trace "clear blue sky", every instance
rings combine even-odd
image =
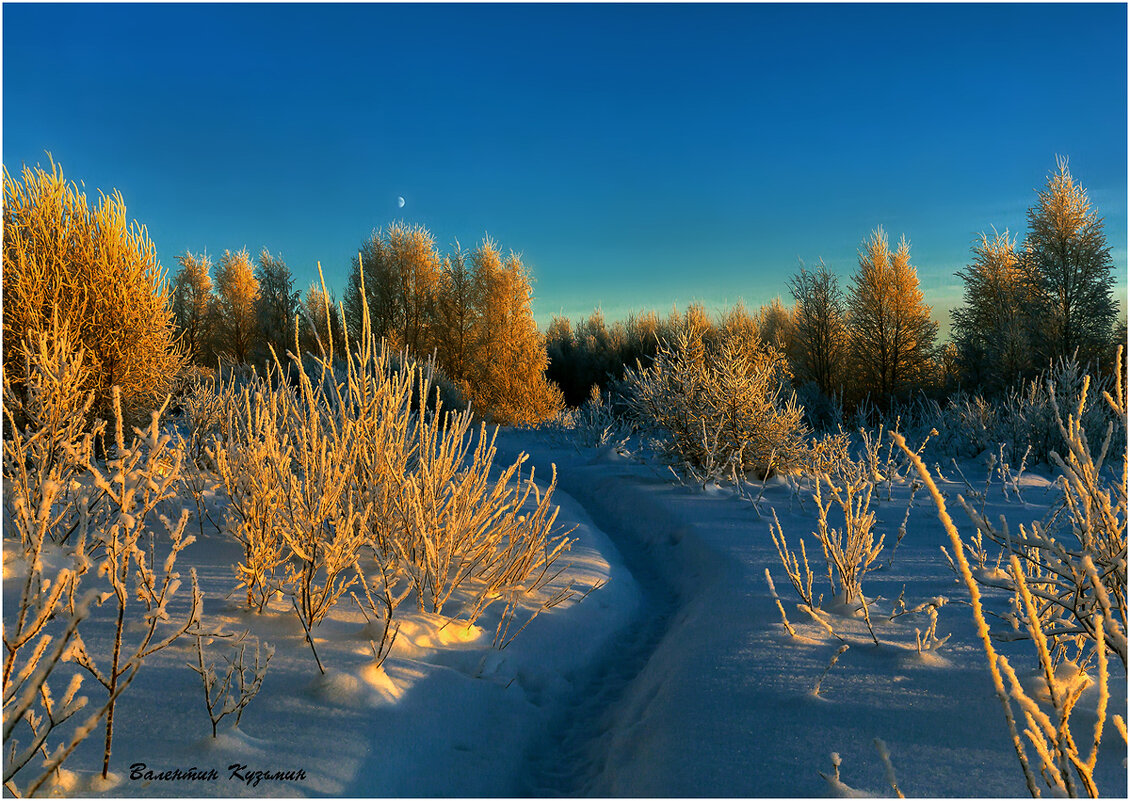
[[[1127,250],[1127,11],[1125,5],[594,5],[3,5],[3,162],[12,171],[46,160],[45,150],[88,190],[120,188],[131,216],[147,225],[164,267],[173,271],[178,253],[266,247],[284,257],[304,287],[320,259],[332,286],[343,287],[350,258],[370,230],[400,218],[427,225],[444,248],[455,238],[470,247],[487,231],[505,248],[519,250],[535,272],[535,314],[543,324],[555,312],[577,318],[600,304],[608,316],[699,300],[714,308],[741,298],[754,307],[782,293],[800,258],[851,275],[860,243],[877,224],[909,239],[924,289],[943,325],[961,290],[952,273],[966,263],[974,235],[993,226],[1023,231],[1026,209],[1062,153],[1104,217],[1125,305]]]

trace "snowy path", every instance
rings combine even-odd
[[[811,691],[840,644],[801,619],[768,534],[768,523],[729,490],[682,488],[612,452],[575,451],[530,434],[506,431],[499,448],[511,452],[526,449],[541,475],[556,461],[561,489],[582,502],[593,522],[611,538],[642,589],[645,604],[630,637],[615,643],[563,713],[556,738],[533,743],[538,751],[527,793],[590,796],[828,796],[836,791],[818,773],[831,773],[830,752],[842,755],[841,780],[867,794],[892,795],[872,741],[878,736],[889,744],[901,789],[911,796],[1019,796],[1027,794],[962,593],[938,550],[942,535],[929,500],[917,497],[907,535],[892,562],[868,577],[865,588],[886,610],[904,588],[909,606],[943,594],[952,601],[940,610],[939,635],[953,634],[940,655],[915,653],[915,627],[926,628],[924,614],[875,622],[881,645],[874,645],[860,621],[844,619],[835,625],[851,646],[825,678],[820,696]],[[793,545],[814,526],[812,501],[802,508],[785,486],[770,484],[765,493]],[[1117,796],[1125,794],[1124,746],[1118,737],[1104,738],[1100,759],[1100,787]],[[993,503],[1015,521],[1045,514],[1047,479],[1034,474],[1027,497],[1031,505],[1000,501]],[[896,486],[893,499],[875,498],[878,527],[890,534],[884,563],[906,508],[906,489]],[[769,566],[801,640],[785,636],[763,576]],[[1111,691],[1124,707],[1125,680],[1118,676]],[[1078,726],[1088,737],[1091,724],[1082,710]],[[1026,642],[1006,646],[1025,659]],[[1093,708],[1092,687],[1079,706]]]
[[[108,795],[229,796],[296,795],[363,796],[822,796],[835,790],[817,772],[830,770],[830,752],[843,755],[842,782],[871,794],[891,795],[872,741],[881,736],[889,745],[901,788],[909,796],[1021,796],[1026,792],[962,593],[937,549],[942,540],[932,505],[917,498],[906,537],[890,565],[866,577],[864,590],[886,610],[905,587],[908,606],[943,594],[952,600],[940,610],[938,632],[953,637],[939,655],[917,656],[914,631],[925,616],[875,619],[881,645],[875,646],[858,620],[835,621],[850,648],[826,676],[819,697],[811,691],[840,644],[801,618],[768,534],[768,523],[730,490],[677,487],[654,469],[607,451],[578,451],[537,432],[501,431],[499,464],[525,450],[543,483],[558,464],[560,520],[578,540],[567,558],[582,590],[606,582],[580,603],[568,602],[539,616],[506,650],[491,648],[497,609],[470,629],[404,608],[401,635],[382,672],[372,668],[364,619],[356,607],[341,604],[314,635],[329,674],[320,677],[302,631],[284,605],[273,605],[265,615],[248,615],[229,594],[238,546],[208,527],[183,558],[201,575],[207,619],[236,632],[245,629],[278,647],[263,689],[236,731],[211,740],[198,679],[185,665],[193,650],[183,643],[151,659],[120,704],[113,767],[121,779]],[[770,482],[764,491],[793,546],[815,526],[812,501],[801,507],[785,485]],[[1013,524],[1045,515],[1050,501],[1047,475],[1030,476],[1024,505],[994,495],[987,514],[1007,514]],[[1107,795],[1126,796],[1125,749],[1110,727],[1100,754],[1099,786]],[[303,782],[246,787],[227,778],[228,765],[238,762],[266,770],[304,770]],[[153,769],[217,769],[215,782],[130,781],[129,765],[143,761]],[[896,486],[893,500],[876,498],[877,528],[888,535],[885,563],[906,507],[906,488]],[[69,792],[94,794],[84,782],[100,760],[97,738],[90,739],[67,765],[77,773]],[[770,568],[800,640],[785,635],[763,577]],[[1027,643],[1001,644],[1018,665],[1030,663]],[[1081,731],[1088,737],[1093,688],[1080,701]],[[1111,711],[1125,709],[1125,678],[1116,677]],[[89,642],[106,642],[105,621],[91,621]],[[6,559],[4,591],[6,613],[16,591]]]
[[[530,774],[522,783],[522,792],[534,796],[593,796],[593,783],[607,768],[609,742],[623,733],[626,708],[630,702],[629,689],[648,663],[670,625],[676,602],[672,587],[659,574],[651,556],[622,528],[623,520],[598,503],[581,504],[566,490],[575,485],[583,489],[582,474],[567,469],[560,473],[556,497],[569,520],[588,520],[610,537],[640,590],[641,598],[637,615],[619,636],[614,637],[590,667],[572,694],[561,700],[561,709],[549,728],[549,736],[535,741],[529,749]]]

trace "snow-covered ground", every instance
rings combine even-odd
[[[812,501],[772,478],[762,493],[761,513],[730,489],[677,487],[656,468],[610,450],[577,449],[544,432],[502,431],[498,443],[502,457],[527,452],[543,480],[557,464],[559,521],[575,528],[568,578],[590,593],[542,613],[505,649],[492,648],[497,609],[470,628],[400,607],[400,637],[382,669],[374,669],[364,619],[357,605],[341,603],[313,635],[327,674],[321,675],[296,617],[280,601],[262,615],[247,614],[230,594],[239,547],[208,525],[177,562],[183,573],[195,566],[205,592],[205,623],[254,634],[277,649],[261,691],[233,732],[225,720],[213,741],[189,638],[149,659],[119,703],[112,766],[118,780],[106,789],[91,785],[102,759],[97,732],[68,761],[67,793],[145,796],[315,795],[348,796],[819,796],[855,789],[871,795],[893,795],[873,740],[887,743],[900,788],[910,796],[1018,796],[1027,794],[964,595],[939,548],[945,541],[931,502],[919,492],[904,540],[894,549],[910,490],[876,491],[878,531],[887,535],[882,568],[863,579],[879,646],[856,616],[834,617],[833,627],[849,648],[826,670],[843,643],[800,613],[768,532],[772,506],[793,546],[816,526]],[[991,519],[1003,512],[1012,525],[1043,517],[1054,496],[1047,471],[1025,475],[1022,503],[1005,498],[999,481],[991,486],[986,509]],[[1095,776],[1104,795],[1126,796],[1126,746],[1109,726]],[[887,619],[900,592],[909,608],[942,596],[937,635],[950,638],[937,653],[918,654],[915,631],[929,626],[926,613]],[[217,771],[215,780],[171,781],[130,777],[137,762],[148,771]],[[5,620],[15,605],[20,567],[5,544]],[[798,637],[785,634],[763,574],[768,566]],[[303,779],[247,783],[231,774],[259,771],[302,772]],[[1002,644],[1014,664],[1034,668],[1030,642]],[[1080,701],[1076,725],[1089,738],[1094,687]],[[1126,710],[1126,678],[1116,668],[1111,713]],[[83,626],[91,648],[110,623],[102,617]],[[831,753],[840,754],[840,783],[821,778],[833,772]],[[971,462],[962,467],[975,487],[985,480]],[[966,490],[960,481],[942,485],[952,495]],[[973,529],[960,513],[954,519],[967,535]],[[988,603],[1003,612],[1003,592]],[[824,562],[810,549],[814,570]]]

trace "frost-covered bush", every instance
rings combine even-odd
[[[4,413],[8,437],[4,440],[5,547],[20,548],[24,572],[15,611],[4,624],[3,701],[4,788],[13,795],[32,795],[45,784],[105,714],[106,707],[97,710],[76,728],[62,728],[89,703],[87,697],[78,695],[83,677],[68,668],[65,657],[98,592],[79,587],[90,567],[84,532],[80,531],[62,560],[48,559],[89,506],[89,498],[72,493],[72,482],[86,467],[93,449],[93,432],[84,430],[84,418],[93,398],[81,389],[84,362],[65,329],[56,324],[53,338],[46,333],[12,348],[22,354],[27,381],[18,393],[8,381],[4,382]],[[16,409],[22,409],[23,426],[16,423]],[[67,682],[61,696],[56,696],[61,681]],[[33,760],[41,753],[44,758],[40,765]]]
[[[233,728],[238,727],[243,712],[260,690],[274,652],[273,646],[268,645],[263,649],[259,640],[255,642],[254,663],[250,662],[245,635],[233,641],[223,641],[229,647],[230,655],[223,656],[226,665],[222,679],[217,672],[215,663],[206,663],[204,652],[204,636],[198,633],[196,639],[197,664],[188,664],[201,678],[205,704],[212,725],[212,738],[218,737],[218,725],[226,716],[235,715]]]
[[[93,437],[105,427],[100,421],[83,430],[93,393],[84,387],[83,351],[56,317],[51,330],[23,343],[26,382],[17,391],[4,373],[4,412],[10,433],[4,448],[4,482],[7,507],[5,534],[20,546],[25,575],[19,604],[5,627],[4,702],[5,786],[11,793],[35,793],[103,719],[105,724],[102,776],[108,775],[116,703],[149,655],[169,645],[199,620],[200,598],[193,575],[193,602],[183,623],[171,623],[167,608],[182,582],[174,567],[178,553],[193,540],[183,535],[188,512],[184,511],[175,525],[158,511],[176,494],[184,454],[159,427],[159,412],[152,413],[149,431],[137,430],[127,445],[120,393],[112,387],[111,400],[114,423],[113,451],[103,463],[94,458]],[[67,662],[86,670],[106,691],[105,702],[81,723],[65,732],[55,731],[88,703],[78,694],[83,677],[72,669],[63,699],[55,701],[48,680]],[[117,609],[113,640],[88,648],[79,629],[94,603]],[[37,753],[43,753],[42,772],[20,788],[16,774],[27,768]],[[153,517],[160,516],[164,559],[157,559]],[[66,563],[60,570],[46,567],[48,556]],[[12,406],[20,403],[24,424],[18,426]]]
[[[804,418],[809,427],[817,431],[829,431],[834,430],[844,422],[844,414],[839,397],[830,397],[823,392],[815,381],[808,381],[801,384],[796,391],[797,403],[804,409]]]
[[[11,344],[50,328],[52,316],[69,325],[73,335],[82,345],[87,372],[81,389],[95,391],[94,408],[97,414],[110,414],[110,387],[118,386],[127,415],[161,404],[185,361],[176,340],[168,289],[153,246],[144,228],[128,221],[121,194],[102,195],[94,207],[74,183],[67,183],[60,169],[52,163],[50,171],[25,166],[21,182],[3,170],[3,338]],[[5,380],[15,385],[23,384],[22,361],[15,348],[4,351]]]
[[[554,419],[542,427],[556,432],[578,447],[602,447],[612,442],[624,442],[630,434],[630,426],[618,412],[614,405],[613,396],[609,393],[603,393],[598,384],[593,384],[588,400],[576,408],[563,406]]]
[[[107,643],[98,643],[93,653],[77,633],[67,656],[89,672],[108,691],[102,776],[108,778],[113,735],[115,705],[122,691],[128,687],[149,656],[173,643],[201,621],[202,599],[194,569],[190,570],[192,595],[188,611],[181,620],[173,621],[167,608],[183,583],[175,565],[179,554],[196,539],[185,532],[190,512],[183,508],[175,523],[159,511],[165,502],[175,498],[181,483],[185,454],[160,427],[160,411],[153,411],[147,431],[135,427],[131,440],[125,438],[120,397],[115,387],[111,395],[114,415],[114,455],[102,466],[92,463],[88,465],[101,501],[97,515],[82,515],[82,523],[91,544],[97,575],[109,585],[100,606],[112,600],[117,613],[110,653],[105,653]],[[158,555],[156,529],[152,516],[161,524],[162,560]]]
[[[910,452],[901,436],[894,435],[930,490],[954,551],[956,564],[968,590],[989,667],[1031,795],[1040,795],[1038,776],[1053,794],[1099,796],[1094,773],[1110,700],[1110,653],[1116,654],[1126,672],[1127,636],[1126,570],[1127,452],[1122,445],[1120,469],[1103,468],[1107,457],[1115,454],[1115,432],[1120,424],[1125,437],[1126,405],[1120,381],[1102,398],[1117,421],[1109,421],[1097,453],[1091,448],[1084,423],[1090,379],[1084,376],[1071,414],[1068,407],[1061,411],[1055,387],[1049,384],[1047,394],[1067,456],[1051,450],[1050,457],[1059,470],[1065,515],[1049,523],[1034,523],[1011,533],[1002,519],[1000,529],[971,507],[960,494],[957,499],[982,533],[1003,547],[1009,556],[1009,571],[1005,580],[978,578],[969,566],[962,540],[947,511],[945,501],[920,457]],[[1010,661],[996,651],[981,601],[982,589],[1004,586],[1013,593],[1012,612],[1007,616],[1016,630],[1025,632],[1033,643],[1048,698],[1043,704],[1025,689]],[[1097,667],[1099,692],[1089,739],[1072,733],[1072,714],[1088,681],[1074,681],[1089,663]],[[1032,760],[1017,725],[1018,711],[1027,725],[1022,733],[1035,753]],[[1125,743],[1125,720],[1114,714],[1113,721]],[[1063,658],[1073,650],[1073,661]]]
[[[855,461],[845,456],[834,463],[829,470],[816,476],[813,488],[817,514],[817,529],[811,535],[819,545],[826,565],[829,588],[839,604],[850,605],[862,602],[866,612],[866,601],[862,592],[862,580],[882,552],[885,536],[875,537],[875,514],[870,508],[875,486],[874,471],[866,459]],[[820,602],[813,599],[813,576],[803,538],[800,543],[799,557],[790,547],[782,529],[774,514],[775,528],[771,527],[772,538],[791,583],[806,606],[813,610]],[[837,507],[837,514],[829,519],[833,506]]]
[[[1010,444],[1017,455],[1030,445],[1034,461],[1052,464],[1052,452],[1063,452],[1067,446],[1057,409],[1068,409],[1080,403],[1077,414],[1083,429],[1094,433],[1106,431],[1108,423],[1117,421],[1109,405],[1103,401],[1102,393],[1115,390],[1109,377],[1096,378],[1089,373],[1086,365],[1074,358],[1060,360],[1035,379],[1011,391],[1004,402],[1000,418],[1001,437]],[[1116,426],[1112,448],[1126,450],[1126,429],[1124,425]],[[1121,366],[1114,371],[1121,376]],[[1089,385],[1091,392],[1084,390],[1085,385]]]
[[[1038,378],[1014,386],[1002,397],[991,399],[959,392],[942,402],[921,397],[896,410],[906,432],[915,438],[932,429],[937,431],[927,451],[931,459],[965,459],[977,456],[987,450],[997,451],[1003,443],[1008,457],[1018,462],[1027,453],[1029,463],[1052,464],[1052,451],[1064,451],[1066,445],[1056,415],[1055,407],[1065,408],[1076,403],[1080,397],[1086,398],[1081,413],[1084,430],[1102,431],[1117,418],[1101,399],[1101,392],[1113,390],[1111,376],[1090,377],[1086,367],[1076,359],[1062,359],[1041,373]],[[1124,426],[1116,426],[1112,448],[1126,448],[1126,434]],[[1081,392],[1085,380],[1089,381],[1093,391],[1083,396]]]
[[[89,420],[94,392],[83,389],[88,375],[84,349],[78,345],[68,326],[54,318],[50,331],[43,331],[10,348],[21,356],[23,383],[19,388],[4,375],[3,393],[6,424],[4,463],[6,524],[15,524],[24,550],[31,548],[28,537],[32,531],[52,542],[64,542],[73,531],[79,515],[81,485],[76,481],[87,469],[93,456],[95,440],[105,428],[104,422]]]
[[[250,606],[262,610],[278,589],[290,596],[304,624],[312,629],[354,584],[375,582],[389,618],[398,604],[413,593],[420,608],[439,613],[460,590],[464,615],[473,620],[490,604],[536,590],[555,574],[549,569],[569,544],[554,528],[553,484],[543,493],[520,471],[521,459],[492,479],[495,450],[485,425],[475,432],[471,410],[447,410],[432,367],[389,352],[365,326],[360,340],[335,363],[327,356],[292,357],[287,369],[279,359],[267,375],[226,396],[227,432],[215,435],[209,451],[231,505],[223,527],[244,546],[245,557],[237,569]]]
[[[632,416],[638,425],[660,429],[664,435],[660,445],[665,456],[688,473],[705,478],[751,472],[763,477],[774,471],[795,469],[804,462],[806,430],[802,422],[802,411],[785,385],[789,376],[786,358],[773,347],[731,336],[711,344],[685,331],[672,342],[661,346],[650,366],[638,365],[626,373],[625,386]]]

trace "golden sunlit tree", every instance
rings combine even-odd
[[[991,391],[999,391],[1034,367],[1030,338],[1030,319],[1036,300],[1024,274],[1015,243],[1006,230],[1003,234],[995,232],[991,240],[985,233],[974,247],[972,262],[956,274],[963,282],[963,304],[952,312],[952,334],[958,368],[963,379]]]
[[[399,279],[397,302],[400,312],[399,344],[425,359],[433,350],[432,324],[440,281],[440,260],[432,234],[422,226],[397,223],[389,227],[387,234],[388,249]]]
[[[4,167],[3,305],[4,381],[15,387],[23,385],[25,365],[21,361],[19,343],[51,330],[53,318],[67,325],[84,351],[89,372],[85,389],[95,391],[95,413],[107,413],[111,387],[120,386],[121,401],[129,415],[161,402],[185,362],[176,338],[168,284],[144,226],[128,220],[121,193],[101,194],[93,205],[74,183],[67,183],[60,168],[52,162],[49,170],[25,167],[19,182]]]
[[[207,255],[187,252],[177,258],[180,266],[172,281],[172,306],[177,329],[188,358],[201,365],[210,359],[211,333],[209,329],[211,310],[214,299],[210,274],[211,264]]]
[[[1025,240],[1020,263],[1037,301],[1034,345],[1044,360],[1072,356],[1078,348],[1081,359],[1097,357],[1111,341],[1117,310],[1113,294],[1113,264],[1102,221],[1092,207],[1085,189],[1074,181],[1065,158],[1057,158],[1057,171],[1050,176],[1044,190],[1038,193],[1037,201],[1028,211],[1029,232]]]
[[[319,357],[329,357],[331,350],[335,355],[344,353],[345,345],[345,330],[342,322],[340,309],[332,293],[327,293],[319,282],[312,282],[303,296],[298,309],[300,347],[303,353],[311,353]]]
[[[251,355],[257,331],[256,304],[259,293],[259,285],[248,253],[245,249],[234,253],[227,251],[222,255],[216,268],[216,296],[214,328],[216,350],[237,363],[247,363]]]
[[[779,351],[785,353],[789,352],[793,336],[793,329],[794,325],[792,309],[785,307],[779,297],[775,297],[770,303],[762,306],[759,310],[755,318],[760,336],[764,342],[773,346]]]
[[[549,419],[563,403],[560,390],[546,379],[547,354],[544,340],[533,319],[530,306],[531,288],[529,275],[519,256],[512,252],[504,264],[492,240],[485,239],[472,255],[476,289],[483,303],[476,340],[475,378],[470,383],[469,394],[473,408],[485,413],[500,424],[534,425]]]
[[[859,256],[859,267],[849,291],[847,302],[851,358],[857,394],[868,394],[875,403],[886,404],[893,397],[921,385],[931,375],[934,344],[938,326],[930,318],[931,307],[926,304],[920,288],[916,269],[910,262],[910,246],[904,236],[893,253],[886,234],[880,226],[864,244]]]
[[[361,299],[362,273],[371,332],[380,340],[386,340],[397,346],[398,332],[401,326],[401,305],[398,300],[401,283],[398,264],[392,257],[385,233],[375,229],[362,244],[357,255],[353,258],[343,302],[346,323],[351,340],[361,340],[365,307]]]

